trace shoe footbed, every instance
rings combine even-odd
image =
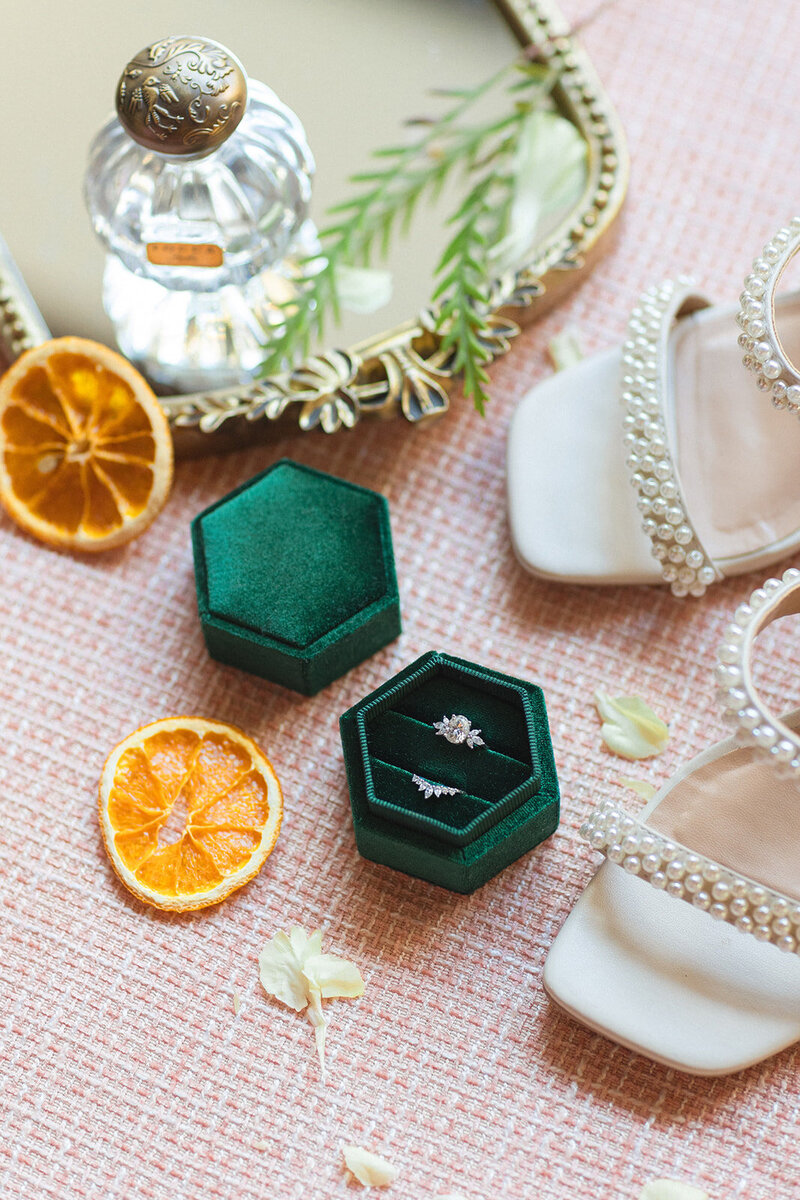
[[[714,561],[721,562],[760,552],[764,547],[780,543],[800,529],[800,429],[792,414],[774,409],[767,394],[758,392],[754,377],[741,365],[742,352],[736,341],[737,329],[729,311],[711,308],[677,324],[672,336],[671,383],[677,402],[673,408],[673,434],[686,506],[701,540]],[[787,346],[800,340],[800,297],[793,297],[778,309],[778,323]]]
[[[526,396],[513,416],[509,435],[507,472],[510,533],[518,558],[533,573],[574,582],[649,583],[660,581],[624,463],[619,386],[621,351],[602,353],[542,382]],[[733,574],[765,566],[789,553],[800,539],[800,431],[792,415],[775,410],[741,363],[734,309],[708,308],[679,321],[671,338],[670,383],[677,397],[671,432],[687,508],[709,554],[725,571]],[[779,327],[786,346],[800,345],[800,296],[779,304]]]

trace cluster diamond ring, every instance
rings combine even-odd
[[[442,720],[432,724],[438,735],[445,737],[448,742],[455,745],[466,744],[470,749],[486,744],[480,735],[480,729],[473,729],[471,722],[464,714],[453,714],[450,718],[443,716]]]

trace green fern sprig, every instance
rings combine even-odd
[[[463,392],[466,398],[471,399],[480,415],[485,415],[485,406],[489,398],[486,386],[489,381],[485,366],[494,357],[484,335],[488,332],[492,270],[489,261],[489,251],[498,241],[507,227],[514,194],[513,171],[497,172],[493,166],[497,159],[507,160],[513,151],[516,129],[496,148],[491,160],[481,164],[489,169],[474,185],[448,224],[456,226],[456,232],[441,256],[433,274],[440,278],[431,300],[439,303],[434,326],[442,335],[441,351],[454,350],[452,369],[463,373]]]
[[[309,353],[314,337],[322,337],[328,317],[339,318],[337,271],[340,266],[368,265],[375,250],[384,258],[398,229],[406,232],[423,197],[436,198],[446,183],[457,174],[482,173],[449,223],[458,226],[434,273],[441,277],[433,298],[438,301],[437,326],[443,333],[445,349],[455,349],[454,365],[464,373],[464,390],[482,413],[487,397],[485,364],[491,356],[479,335],[486,327],[490,273],[487,258],[490,231],[497,235],[502,231],[498,222],[508,216],[512,184],[510,162],[519,129],[535,107],[545,102],[555,81],[555,75],[526,59],[506,67],[473,88],[439,91],[455,102],[440,118],[418,121],[423,133],[409,144],[375,150],[376,166],[350,178],[360,191],[328,211],[334,222],[320,231],[321,253],[299,264],[309,273],[299,296],[283,305],[284,322],[270,343],[262,370],[266,375],[283,369],[298,357]],[[467,124],[461,122],[466,113],[494,88],[502,85],[511,105],[504,115]]]
[[[443,352],[455,349],[452,367],[454,371],[463,371],[463,388],[465,396],[472,399],[481,415],[485,413],[487,374],[484,366],[492,356],[479,337],[487,328],[486,314],[488,307],[486,260],[487,242],[484,226],[491,213],[490,198],[493,188],[493,179],[485,176],[470,192],[461,207],[450,221],[458,227],[455,235],[448,244],[436,268],[436,275],[443,275],[433,294],[433,301],[441,300],[436,319],[436,328],[443,333],[441,348]]]

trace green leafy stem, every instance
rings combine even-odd
[[[422,132],[409,143],[376,150],[372,156],[379,161],[372,169],[350,177],[358,194],[328,210],[333,222],[320,231],[321,254],[302,260],[301,269],[308,272],[298,296],[284,304],[283,321],[269,345],[262,372],[271,375],[310,351],[313,338],[322,336],[329,314],[338,321],[340,312],[336,273],[341,266],[369,265],[375,251],[385,259],[396,231],[407,232],[421,199],[436,200],[448,180],[460,174],[470,186],[466,196],[447,222],[454,232],[435,268],[434,321],[444,352],[452,351],[452,369],[463,373],[463,392],[483,415],[488,398],[486,364],[493,356],[485,338],[493,273],[489,254],[507,229],[515,188],[513,161],[520,130],[535,109],[546,104],[558,75],[526,57],[507,66],[473,88],[438,91],[453,103],[441,117],[413,122]],[[503,89],[506,112],[469,123],[463,119],[493,89]]]

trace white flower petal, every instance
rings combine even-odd
[[[317,954],[305,960],[304,973],[307,979],[314,982],[319,988],[323,998],[353,998],[361,996],[364,990],[364,982],[358,969],[353,963],[332,954]]]
[[[567,119],[555,111],[539,109],[532,113],[521,128],[512,168],[515,179],[508,234],[492,249],[490,257],[495,269],[500,272],[519,267],[535,244],[538,233],[545,217],[559,210],[568,210],[577,203],[586,185],[587,175],[587,143],[577,128]]]
[[[376,1154],[356,1145],[345,1145],[342,1150],[346,1166],[359,1182],[365,1186],[386,1187],[398,1177],[398,1170],[386,1160]]]
[[[601,689],[597,689],[594,700],[603,722],[601,733],[604,742],[613,753],[628,759],[640,759],[657,755],[665,749],[669,739],[668,727],[639,696],[611,697]]]
[[[709,1200],[708,1194],[697,1187],[673,1180],[661,1179],[651,1181],[644,1186],[640,1192],[638,1200]]]
[[[308,1001],[305,977],[289,937],[284,932],[278,932],[259,954],[259,968],[260,980],[267,993],[298,1012],[306,1008]]]
[[[298,964],[302,966],[308,956],[320,953],[322,944],[322,930],[316,930],[308,935],[301,926],[294,926],[290,929],[289,937],[293,951],[297,958]]]
[[[657,790],[655,786],[649,782],[632,778],[623,777],[618,781],[621,785],[635,792],[647,802],[655,795]]]
[[[309,987],[309,1003],[306,1014],[314,1030],[315,1041],[323,1079],[326,1077],[325,1054],[325,1037],[327,1022],[322,1011],[321,1002],[322,997],[319,988],[312,984]]]
[[[364,268],[338,265],[335,273],[337,296],[342,308],[355,314],[368,315],[384,307],[390,302],[393,292],[393,276],[390,270],[375,268]]]
[[[556,371],[564,370],[582,360],[583,354],[581,349],[578,331],[572,327],[566,327],[552,338],[548,345],[548,353]]]
[[[299,1012],[305,1009],[309,1020],[314,1028],[316,1045],[324,1079],[325,1071],[324,1055],[326,1020],[322,1011],[322,1000],[328,998],[354,998],[363,994],[364,982],[356,965],[336,955],[322,953],[322,934],[319,929],[308,935],[301,926],[293,926],[289,933],[278,932],[259,954],[260,979],[267,993]]]

